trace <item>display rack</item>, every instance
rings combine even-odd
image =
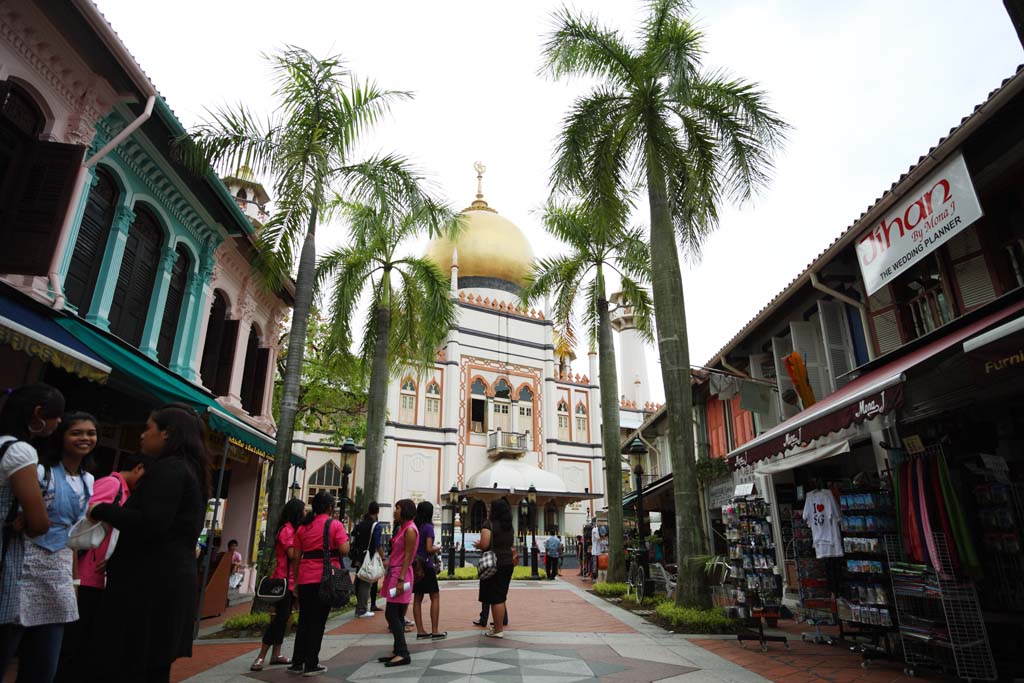
[[[1024,611],[1024,582],[1020,581],[1024,573],[1024,540],[1021,535],[1024,522],[1024,497],[1021,484],[1012,484],[1002,471],[968,467],[974,481],[971,491],[978,521],[981,531],[981,549],[983,553],[986,581],[981,584],[980,589],[986,605],[998,605],[1007,610]]]
[[[998,676],[987,633],[973,582],[957,576],[950,554],[948,540],[944,533],[932,532],[939,567],[904,562],[902,544],[894,534],[885,537],[900,634],[908,675],[914,675],[918,669],[928,669],[954,673],[961,680],[996,680]]]
[[[780,642],[788,645],[788,639],[783,636],[767,635],[765,629],[766,621],[778,619],[781,615],[781,579],[776,562],[776,551],[771,522],[768,517],[768,504],[761,498],[746,497],[737,499],[722,508],[723,518],[726,528],[729,561],[732,568],[730,580],[737,602],[736,615],[745,621],[746,629],[737,634],[737,639],[742,643],[753,639],[760,643],[762,650],[766,650],[768,642]]]
[[[791,549],[797,572],[797,589],[800,605],[795,611],[799,619],[804,623],[814,626],[814,631],[801,632],[801,639],[814,642],[834,644],[833,636],[820,630],[821,625],[833,625],[837,623],[833,593],[831,589],[827,564],[825,560],[820,560],[816,557],[810,528],[803,519],[801,511],[790,509],[790,524],[792,536]]]

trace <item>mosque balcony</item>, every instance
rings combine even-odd
[[[488,440],[487,453],[489,457],[493,457],[516,456],[521,455],[528,450],[527,445],[527,434],[501,430],[499,429],[488,433]]]

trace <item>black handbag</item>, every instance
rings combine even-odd
[[[284,598],[288,590],[288,583],[286,578],[279,578],[263,577],[260,582],[256,592],[256,597],[259,599],[269,603],[277,602]]]
[[[352,590],[352,583],[347,570],[335,567],[331,561],[329,543],[329,531],[332,521],[329,517],[325,522],[323,544],[323,571],[318,590],[318,599],[327,606],[336,609],[346,606],[349,602]]]

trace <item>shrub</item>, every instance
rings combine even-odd
[[[439,581],[450,580],[473,580],[477,579],[477,567],[470,565],[463,567],[456,567],[454,577],[449,577],[446,569],[437,577]]]
[[[625,583],[617,583],[597,582],[592,585],[593,591],[598,595],[604,597],[620,597],[625,595],[629,586]]]
[[[531,567],[519,565],[514,567],[512,579],[515,580],[527,580],[533,577]],[[543,569],[538,569],[538,574],[541,579],[546,578],[546,571]]]
[[[645,597],[642,603],[637,602],[634,595],[624,596],[620,604],[623,607],[629,609],[651,609],[655,608],[665,600],[664,596],[651,596]]]
[[[726,617],[721,608],[701,609],[695,608],[679,607],[669,600],[658,604],[655,610],[658,617],[664,620],[680,631],[686,633],[727,633],[735,630],[735,620]]]

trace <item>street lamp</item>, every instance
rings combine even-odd
[[[643,480],[644,472],[642,464],[642,460],[649,452],[646,446],[640,438],[636,436],[630,444],[629,452],[634,462],[633,472],[635,479],[637,497],[635,502],[636,510],[638,537],[638,559],[641,571],[638,584],[638,591],[641,601],[643,596],[649,594],[649,587],[647,583],[650,576],[649,560],[644,525],[643,490]]]
[[[341,448],[343,463],[342,471],[341,492],[339,507],[339,520],[344,520],[346,509],[347,496],[349,481],[352,471],[349,461],[350,457],[359,452],[357,447],[356,447],[352,438],[346,438]]]
[[[527,566],[528,562],[527,544],[528,532],[528,525],[529,503],[526,497],[520,499],[519,510],[520,531],[522,536],[522,545],[523,549],[522,558],[523,566]]]
[[[465,567],[465,535],[467,523],[467,518],[469,507],[468,501],[466,497],[462,497],[459,503],[461,518],[461,541],[459,565],[461,567]]]
[[[458,489],[454,483],[448,493],[446,509],[449,511],[449,518],[450,530],[448,538],[448,576],[453,578],[455,569],[454,534],[455,530],[454,526],[456,509],[458,505]]]
[[[298,466],[293,467],[293,481],[289,487],[291,493],[291,497],[295,499],[299,498],[299,495],[302,488],[297,479],[297,474]]]
[[[536,540],[536,514],[537,492],[535,486],[531,483],[528,492],[528,501],[530,528],[532,533],[532,539],[530,555],[531,555],[531,579],[539,579],[538,566],[538,550]]]

